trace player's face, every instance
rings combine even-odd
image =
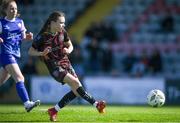
[[[58,17],[57,21],[56,22],[52,22],[52,24],[51,25],[54,30],[54,31],[59,32],[60,32],[64,29],[65,25],[65,17]]]
[[[17,6],[16,2],[12,1],[13,2],[10,2],[6,10],[6,14],[9,19],[12,19],[16,17],[17,13]]]

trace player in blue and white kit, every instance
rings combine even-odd
[[[40,101],[38,100],[34,102],[32,101],[30,101],[27,91],[24,84],[24,76],[23,76],[19,67],[17,63],[17,61],[20,57],[20,49],[21,43],[23,39],[30,40],[34,39],[33,38],[33,34],[31,33],[26,33],[26,29],[24,25],[23,20],[17,17],[18,16],[17,9],[17,5],[15,1],[13,0],[7,0],[2,3],[2,9],[1,11],[2,17],[0,20],[0,62],[1,66],[0,71],[0,85],[2,85],[4,83],[12,76],[12,77],[16,83],[16,89],[18,94],[20,98],[24,104],[26,111],[29,112],[35,107],[39,105],[40,105]]]

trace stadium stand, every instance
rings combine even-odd
[[[159,74],[168,77],[178,77],[180,73],[179,65],[179,51],[180,47],[178,41],[179,41],[178,36],[180,31],[179,28],[180,18],[179,14],[180,10],[179,6],[180,2],[176,0],[136,0],[138,1],[130,0],[123,0],[122,4],[118,5],[114,10],[110,16],[106,17],[106,21],[111,21],[111,23],[115,23],[115,27],[118,33],[119,41],[113,45],[113,49],[115,57],[115,63],[119,71],[123,73],[123,69],[120,67],[123,67],[122,62],[121,62],[126,54],[133,49],[137,55],[142,55],[143,52],[146,51],[151,55],[155,48],[159,50],[162,57],[163,65],[163,71]],[[171,27],[164,27],[166,28],[171,28],[166,30],[162,27],[162,20],[167,17],[171,17],[172,21],[168,26],[173,26]]]
[[[25,19],[25,22],[29,30],[32,30],[36,35],[42,26],[42,24],[46,19],[51,12],[56,10],[63,11],[66,15],[67,21],[67,25],[72,23],[77,15],[85,9],[92,0],[63,0],[59,1],[55,0],[45,0],[47,1],[41,0],[35,0],[34,4],[27,6],[22,6],[21,10],[23,10],[21,13],[23,18]]]

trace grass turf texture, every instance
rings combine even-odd
[[[99,114],[95,108],[91,106],[68,106],[61,110],[62,111],[58,113],[58,122],[74,122],[72,123],[79,122],[84,122],[82,123],[89,122],[93,123],[100,122],[98,123],[109,122],[113,123],[122,122],[139,122],[143,123],[148,122],[180,122],[180,106],[178,107],[174,107],[164,106],[160,108],[154,108],[147,106],[107,106],[105,114]],[[32,112],[28,113],[26,113],[22,105],[0,105],[0,122],[49,122],[49,118],[47,113],[47,109],[52,106],[46,105],[42,105],[39,107],[35,108]]]

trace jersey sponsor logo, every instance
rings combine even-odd
[[[8,36],[7,39],[20,39],[21,38],[21,34],[16,33],[12,33],[8,32]]]

